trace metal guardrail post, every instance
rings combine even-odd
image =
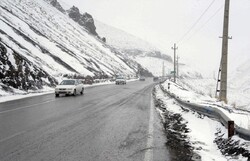
[[[228,121],[228,138],[232,137],[235,133],[234,122],[235,121]]]
[[[240,127],[236,124],[225,114],[220,110],[215,108],[215,109],[211,107],[202,105],[200,105],[193,103],[188,102],[190,101],[185,101],[179,98],[174,94],[169,92],[170,91],[165,90],[163,86],[160,86],[161,89],[171,97],[175,99],[178,103],[182,105],[192,109],[207,116],[212,117],[218,119],[227,129],[228,127],[228,136],[230,137],[234,135],[235,134],[240,135],[238,136],[244,139],[249,140],[250,140],[250,129],[247,129]],[[230,131],[230,136],[229,133],[229,129]],[[230,125],[229,123],[230,121]]]

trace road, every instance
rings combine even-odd
[[[155,110],[151,96],[151,92],[154,86],[152,79],[144,81],[136,81],[127,83],[127,85],[108,85],[86,88],[84,95],[61,97],[55,99],[54,94],[50,94],[28,98],[2,103],[0,105],[0,161],[12,161],[16,160],[21,161],[114,161],[164,161],[169,160],[169,155],[165,145],[166,139],[163,133],[158,114]]]

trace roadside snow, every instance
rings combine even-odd
[[[37,96],[41,95],[50,94],[54,93],[54,88],[46,87],[43,88],[45,89],[34,91],[29,91],[25,93],[25,92],[12,88],[14,89],[14,93],[9,93],[4,91],[0,85],[0,103],[19,99],[23,99],[24,98]],[[98,86],[114,84],[114,82],[108,81],[105,82],[97,83],[90,85],[84,85],[85,88],[93,87]],[[127,82],[137,81],[139,79],[129,79],[131,80],[127,80]]]
[[[248,89],[250,89],[249,85],[246,84],[246,82],[249,82],[247,76],[243,77],[242,75],[243,80],[239,79],[235,80],[229,79],[228,86],[228,93],[227,91],[228,99],[228,104],[235,107],[237,109],[241,109],[250,111],[250,92],[248,92]],[[178,80],[178,84],[179,84],[185,88],[196,92],[203,95],[207,95],[211,97],[215,97],[216,83],[216,79],[207,78],[201,79],[188,79]]]
[[[215,134],[217,131],[217,129],[220,129],[226,133],[226,130],[219,122],[212,120],[205,116],[202,119],[198,117],[198,115],[190,112],[186,112],[182,110],[182,108],[178,105],[174,103],[174,100],[164,96],[164,93],[159,89],[161,88],[157,87],[156,98],[163,100],[168,111],[175,113],[181,114],[184,119],[188,122],[187,126],[190,130],[189,134],[188,132],[189,139],[196,152],[202,157],[202,160],[206,161],[217,160],[224,161],[222,160],[227,160],[220,152],[217,147],[217,145],[213,142],[215,139]]]
[[[223,134],[225,134],[224,137],[227,137],[227,129],[219,122],[212,119],[189,110],[183,110],[179,105],[175,103],[174,99],[171,99],[165,95],[158,85],[156,88],[156,98],[162,100],[165,105],[166,110],[181,115],[185,121],[187,128],[191,130],[185,135],[188,135],[188,140],[194,148],[194,152],[195,152],[201,156],[201,160],[204,161],[218,160],[222,161],[233,160],[247,161],[247,158],[243,157],[240,155],[234,158],[228,156],[224,156],[221,152],[217,145],[214,141],[216,138],[216,134],[219,130]],[[192,101],[192,98],[196,98],[196,102],[201,102],[203,101],[198,101],[201,97],[206,99],[209,97],[200,96],[199,98],[197,94],[192,94],[192,92],[181,89],[172,85],[171,86],[171,91],[179,94],[184,93],[180,96],[187,98]],[[246,140],[240,139],[237,135],[232,138],[241,142],[246,143]],[[170,82],[167,82],[162,85],[165,85]],[[161,111],[162,115],[165,112]]]
[[[250,112],[242,111],[241,109],[250,111],[248,105],[244,106],[242,105],[250,103],[248,97],[248,95],[242,93],[229,87],[228,95],[229,104],[225,104],[222,102],[218,102],[215,98],[211,98],[215,95],[213,89],[216,85],[216,81],[213,79],[186,79],[184,80],[178,81],[178,84],[187,89],[189,90],[187,91],[180,90],[180,89],[175,87],[175,85],[172,87],[171,85],[171,91],[185,100],[192,100],[192,103],[197,103],[216,108],[218,108],[222,111],[230,118],[235,121],[237,125],[250,130]],[[165,82],[164,87],[167,88],[167,84]],[[236,105],[241,105],[243,106],[238,106]],[[187,97],[184,96],[186,95]]]

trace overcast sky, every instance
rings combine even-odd
[[[218,72],[221,55],[221,48],[222,40],[218,37],[222,35],[224,4],[225,0],[59,0],[66,9],[70,7],[74,4],[76,6],[83,12],[88,12],[96,19],[107,24],[123,30],[147,41],[162,50],[167,54],[173,56],[173,51],[171,48],[175,42],[179,48],[177,52],[181,58],[180,61],[191,64],[199,70],[211,76],[214,72]],[[236,64],[245,60],[250,57],[250,20],[250,0],[230,0],[230,19],[229,34],[234,38],[229,41],[229,70],[232,71],[234,69]]]

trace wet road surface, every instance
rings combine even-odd
[[[165,146],[166,138],[163,133],[159,117],[154,107],[151,94],[155,83],[148,79],[145,81],[136,81],[127,83],[127,85],[109,85],[86,88],[84,95],[72,96],[55,98],[54,94],[50,94],[2,103],[0,105],[0,161],[36,161],[40,160],[49,161],[127,161],[164,161],[169,160],[168,152]]]

